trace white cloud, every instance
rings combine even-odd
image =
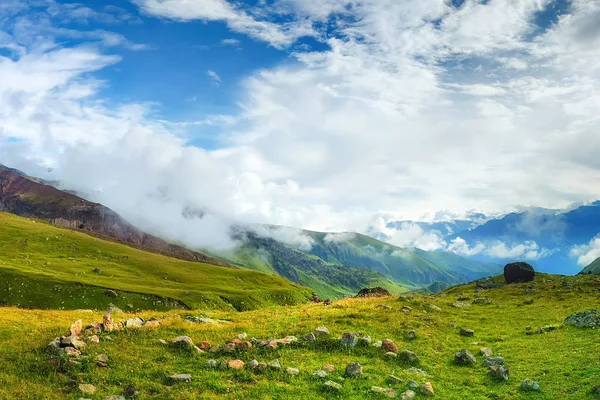
[[[344,242],[352,240],[356,237],[356,234],[351,232],[342,232],[340,233],[328,233],[324,238],[325,242]]]
[[[600,257],[600,235],[591,240],[588,244],[577,246],[573,246],[570,251],[571,257],[577,258],[577,261],[580,266],[585,267],[593,262]]]
[[[241,42],[240,41],[236,39],[228,38],[229,39],[225,39],[221,40],[221,44],[225,46],[231,46],[235,47],[239,46]]]
[[[219,86],[222,82],[221,78],[216,72],[212,70],[208,70],[207,73],[207,74],[211,79],[216,86]]]
[[[295,247],[301,250],[307,251],[311,249],[314,243],[314,239],[301,229],[281,226],[277,226],[258,225],[249,228],[260,236],[270,238],[291,246]]]
[[[474,246],[470,246],[464,239],[457,237],[448,245],[447,250],[463,256],[468,256],[485,255],[493,258],[518,260],[516,259],[538,260],[549,256],[556,252],[556,249],[550,249],[542,248],[534,241],[526,241],[522,243],[514,244],[510,245],[504,242],[496,240],[485,243],[477,242]]]

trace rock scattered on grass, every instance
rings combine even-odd
[[[323,382],[322,388],[323,390],[335,392],[340,392],[342,389],[342,385],[332,381],[328,381],[324,383]]]
[[[314,333],[309,333],[303,337],[304,339],[310,342],[315,342],[316,340],[316,335],[315,337]]]
[[[458,365],[467,366],[475,365],[477,361],[473,354],[466,349],[462,349],[455,354],[455,361]]]
[[[101,367],[107,367],[109,359],[108,359],[107,355],[103,354],[99,354],[95,359],[96,364]]]
[[[233,360],[229,362],[229,368],[237,370],[240,370],[244,368],[245,364],[242,360]]]
[[[398,384],[402,383],[402,380],[399,378],[393,375],[388,375],[386,382],[389,384]]]
[[[524,302],[524,304],[529,305],[533,304],[534,303],[534,299],[532,298],[528,298],[530,299],[526,299]]]
[[[254,369],[258,367],[259,363],[256,359],[254,359],[249,362],[248,366],[250,369]]]
[[[322,369],[328,373],[334,373],[336,369],[335,368],[332,364],[325,364]]]
[[[417,337],[416,331],[412,330],[411,330],[407,332],[405,336],[405,339],[409,341],[415,340]]]
[[[349,347],[353,347],[356,345],[358,337],[358,333],[345,333],[342,335],[341,342],[343,346],[345,346]]]
[[[415,391],[419,389],[419,385],[416,381],[412,380],[410,380],[407,384],[408,388],[411,390]]]
[[[388,352],[384,354],[384,358],[388,360],[393,360],[397,359],[398,356],[397,353],[392,352]]]
[[[300,373],[299,369],[295,368],[293,368],[289,367],[285,369],[286,374],[293,376],[298,376]]]
[[[322,370],[319,370],[314,373],[314,377],[323,379],[325,378],[329,375],[328,374],[326,371]]]
[[[114,396],[110,396],[104,397],[104,400],[125,400],[125,397],[116,395],[112,395]]]
[[[600,311],[593,309],[595,310],[587,310],[576,313],[570,316],[565,319],[564,324],[578,327],[583,328],[595,328],[600,327]]]
[[[495,379],[499,381],[508,381],[509,379],[509,369],[507,366],[501,365],[499,366],[491,366],[489,367],[490,371],[490,375]]]
[[[432,385],[431,382],[424,382],[420,387],[420,393],[426,396],[433,396],[435,393]]]
[[[217,361],[213,359],[211,359],[207,361],[205,365],[205,368],[209,369],[213,369],[217,368]]]
[[[317,328],[313,331],[315,337],[327,336],[329,335],[329,331],[327,327],[322,326]]]
[[[71,325],[70,330],[70,336],[76,336],[80,335],[83,328],[82,320],[77,320]]]
[[[397,397],[397,393],[394,389],[390,388],[385,388],[377,386],[373,386],[372,388],[371,386],[371,391],[378,394],[381,394],[387,397],[391,398],[395,398]]]
[[[421,369],[415,367],[411,367],[405,370],[405,371],[409,373],[414,373],[422,375],[428,375],[427,372]]]
[[[480,354],[485,357],[492,357],[493,355],[493,351],[491,348],[487,347],[482,347],[480,350]]]
[[[408,306],[406,306],[406,305],[402,307],[401,310],[403,312],[411,312],[412,310],[412,308]]]
[[[171,344],[175,347],[184,348],[191,348],[195,346],[191,338],[187,336],[180,336],[171,340]]]
[[[280,370],[282,367],[278,359],[275,359],[268,363],[269,368],[276,370]]]
[[[172,383],[179,383],[184,382],[186,383],[191,382],[192,378],[193,377],[189,374],[175,374],[170,377]]]
[[[460,334],[461,336],[470,337],[474,336],[474,331],[471,329],[467,329],[463,328],[460,330]]]
[[[453,305],[455,308],[466,309],[470,308],[470,304],[468,303],[463,302],[459,301],[456,301]]]
[[[398,347],[393,341],[389,339],[385,339],[382,343],[382,348],[388,352],[398,353]]]
[[[80,384],[79,387],[79,389],[83,394],[92,395],[96,392],[96,388],[94,385],[88,384]]]
[[[91,343],[97,344],[100,343],[99,337],[95,335],[88,337],[87,341],[88,340]]]
[[[428,306],[431,310],[439,312],[443,311],[442,310],[441,308],[433,304],[428,304]]]
[[[410,364],[417,364],[419,360],[418,359],[417,355],[413,352],[408,350],[402,350],[398,355],[400,360],[403,362]]]
[[[349,377],[359,377],[361,376],[363,372],[363,368],[362,367],[359,363],[355,362],[348,364],[345,371],[345,375]]]
[[[499,366],[504,364],[504,359],[501,357],[489,357],[485,359],[483,365],[485,367],[495,366]]]
[[[387,310],[393,309],[392,308],[392,307],[386,304],[380,304],[376,306],[378,307],[376,308],[381,308]]]
[[[372,340],[370,336],[367,335],[359,338],[357,344],[360,346],[366,347],[370,345]]]
[[[520,387],[522,391],[537,391],[537,392],[541,391],[540,385],[537,381],[533,381],[529,379],[524,379],[526,380],[523,380]]]
[[[415,398],[416,397],[416,393],[412,390],[408,390],[399,395],[401,396],[400,399],[403,400],[411,400]]]

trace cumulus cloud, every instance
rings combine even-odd
[[[343,242],[353,240],[356,236],[356,234],[351,232],[343,232],[341,233],[328,233],[324,238],[325,242]]]
[[[522,243],[514,244],[510,244],[500,241],[491,241],[487,243],[478,242],[471,247],[464,239],[457,237],[451,241],[447,248],[447,250],[463,256],[469,256],[483,255],[494,258],[505,259],[517,259],[538,260],[549,256],[556,252],[556,249],[550,249],[542,248],[534,241],[526,241]]]
[[[307,251],[311,249],[314,243],[314,239],[301,229],[289,227],[281,226],[256,225],[248,228],[258,235],[264,237],[273,239],[280,242],[297,248],[301,250]]]
[[[325,0],[317,3],[306,0],[288,0],[247,5],[219,0],[135,0],[145,15],[177,21],[224,22],[231,30],[288,52],[293,60],[249,73],[239,84],[238,111],[227,118],[198,118],[198,124],[155,119],[161,105],[104,98],[101,89],[107,85],[96,72],[120,62],[114,46],[127,46],[127,39],[114,33],[60,30],[60,16],[40,7],[34,16],[23,1],[0,4],[0,47],[11,55],[0,57],[0,152],[1,162],[56,180],[95,197],[143,228],[197,246],[227,247],[227,228],[232,223],[268,223],[323,230],[364,232],[378,213],[401,214],[408,219],[446,209],[461,213],[474,209],[497,212],[519,203],[556,207],[599,197],[600,121],[600,54],[597,42],[598,1],[574,0],[569,12],[544,29],[535,26],[536,16],[551,3],[547,0],[465,2],[459,7],[438,0],[378,1]],[[410,224],[393,231],[380,230],[396,245],[434,249],[454,246],[464,252],[479,251],[458,242],[445,245],[440,235]],[[190,127],[208,126],[218,132],[215,148],[206,149],[190,145]],[[537,257],[545,251],[533,243],[489,246],[495,254]],[[187,206],[211,211],[204,218],[189,220],[180,215]],[[320,43],[317,47],[293,46],[298,38],[307,35]],[[78,10],[79,18],[98,18],[85,10]]]
[[[571,257],[577,258],[578,265],[585,267],[600,257],[600,235],[594,238],[587,244],[572,247],[570,251]]]

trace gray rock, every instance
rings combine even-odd
[[[524,379],[526,380],[523,380],[520,387],[522,391],[537,391],[537,392],[541,391],[540,385],[537,381],[533,381],[529,379]]]
[[[253,359],[253,360],[249,362],[248,366],[250,369],[254,369],[258,367],[259,363],[256,359]]]
[[[379,308],[381,308],[386,310],[390,310],[392,307],[386,304],[380,304],[376,307]]]
[[[407,385],[409,389],[413,390],[415,391],[419,389],[419,385],[416,381],[412,380],[410,380]]]
[[[320,327],[319,327],[314,330],[314,334],[317,338],[321,336],[327,336],[329,335],[329,331],[326,327],[322,326]]]
[[[468,303],[463,302],[459,301],[455,301],[457,302],[453,303],[453,307],[462,309],[466,309],[470,308],[470,304]]]
[[[402,380],[399,378],[393,375],[388,375],[387,379],[386,380],[387,383],[390,384],[395,385],[393,384],[398,384],[402,383]]]
[[[295,368],[293,368],[289,367],[285,369],[286,374],[293,376],[298,376],[300,373],[299,369]]]
[[[415,398],[416,394],[413,390],[407,390],[400,395],[400,399],[403,400],[411,400]]]
[[[107,355],[103,354],[99,354],[95,359],[95,361],[97,365],[103,367],[107,367],[109,359],[108,359]]]
[[[172,375],[170,378],[172,383],[187,382],[191,382],[192,378],[193,377],[189,374],[175,374],[177,375]]]
[[[314,342],[316,341],[316,337],[313,333],[309,333],[303,337],[304,339],[310,342]]]
[[[397,359],[398,356],[397,353],[392,352],[388,352],[384,354],[384,358],[388,360],[393,360]]]
[[[493,356],[493,352],[491,348],[487,347],[482,347],[480,350],[481,355],[485,357],[491,357]]]
[[[420,387],[420,393],[426,396],[434,396],[434,390],[432,385],[431,382],[424,382]]]
[[[215,320],[201,315],[199,316],[187,316],[183,319],[188,322],[204,324],[218,324],[223,322],[225,321],[221,321]]]
[[[267,364],[263,362],[259,362],[259,363],[256,368],[257,371],[261,372],[265,371],[268,367],[268,365]]]
[[[79,386],[79,390],[84,394],[92,395],[96,392],[96,388],[94,385],[88,384],[80,384]]]
[[[600,327],[600,311],[593,309],[595,310],[587,310],[576,313],[570,316],[565,319],[564,324],[578,327],[583,328],[595,328]]]
[[[144,320],[138,317],[137,318],[129,319],[128,318],[125,322],[125,327],[128,328],[139,328],[143,326],[144,324]]]
[[[356,333],[345,333],[342,335],[341,342],[343,346],[351,347],[353,347],[357,344],[358,336],[360,336]]]
[[[372,388],[371,386],[371,391],[378,394],[381,394],[387,397],[391,398],[395,398],[397,397],[397,393],[394,389],[390,388],[385,388],[377,386],[373,386]]]
[[[171,340],[171,342],[173,346],[183,348],[193,348],[194,344],[191,338],[187,336],[180,336],[175,338]]]
[[[475,357],[466,349],[461,350],[455,354],[455,361],[458,365],[462,365],[466,366],[475,365],[477,361]]]
[[[243,333],[238,335],[237,338],[244,341],[247,339],[247,334],[248,333],[244,332]]]
[[[324,383],[323,382],[322,389],[326,391],[339,392],[342,390],[342,385],[332,381],[328,381]]]
[[[501,357],[489,357],[485,359],[483,365],[485,367],[498,366],[503,365],[505,360]]]
[[[461,336],[470,337],[474,336],[474,331],[471,329],[467,329],[463,328],[460,330],[460,334]]]
[[[406,305],[402,307],[401,310],[401,311],[406,312],[411,312],[412,310],[412,308],[408,306],[407,307]]]
[[[282,367],[279,361],[280,360],[275,359],[268,363],[268,366],[272,369],[276,370],[280,370]]]
[[[211,359],[207,361],[205,365],[205,368],[210,369],[216,369],[218,364],[217,365],[217,361],[213,359]]]
[[[359,363],[355,362],[348,364],[345,371],[345,375],[349,377],[359,377],[361,376],[363,372],[363,368],[362,367]]]
[[[533,304],[534,303],[534,299],[532,298],[528,298],[530,299],[526,299],[524,302],[524,304],[529,305]]]
[[[491,366],[489,367],[490,371],[490,375],[495,379],[499,381],[508,381],[509,379],[509,369],[507,366],[501,365],[499,366]]]
[[[442,310],[441,308],[433,304],[428,304],[428,306],[431,310],[439,312],[443,311]]]
[[[399,354],[399,359],[403,362],[410,364],[417,364],[419,361],[417,356],[414,352],[407,350],[402,350]]]
[[[422,375],[429,375],[424,370],[414,367],[412,367],[405,370],[405,371],[410,373],[414,373]]]
[[[361,346],[367,347],[368,346],[371,344],[371,337],[369,336],[363,336],[358,339],[358,345]]]
[[[378,341],[374,343],[373,342],[373,347],[377,348],[381,348],[383,345],[383,341]]]
[[[325,378],[329,375],[328,374],[327,372],[322,370],[319,370],[314,373],[314,377],[323,379]]]

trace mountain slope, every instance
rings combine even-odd
[[[192,251],[141,231],[126,221],[116,213],[103,205],[91,202],[66,191],[61,191],[41,180],[27,176],[20,171],[6,167],[0,164],[0,210],[22,216],[44,220],[57,226],[73,229],[79,229],[91,234],[105,238],[110,238],[146,250],[190,261],[197,261],[217,265],[227,265],[219,259],[197,252]]]
[[[294,304],[305,301],[309,298],[311,291],[279,277],[250,271],[181,260],[139,250],[125,245],[103,240],[78,232],[57,228],[44,222],[32,220],[5,213],[0,213],[0,305],[17,305],[23,307],[48,308],[88,308],[103,309],[111,302],[122,308],[158,309],[173,308],[228,309],[247,310],[274,304]],[[106,292],[109,288],[117,293]]]
[[[593,274],[600,275],[600,258],[598,258],[586,267],[581,271],[581,274]]]

